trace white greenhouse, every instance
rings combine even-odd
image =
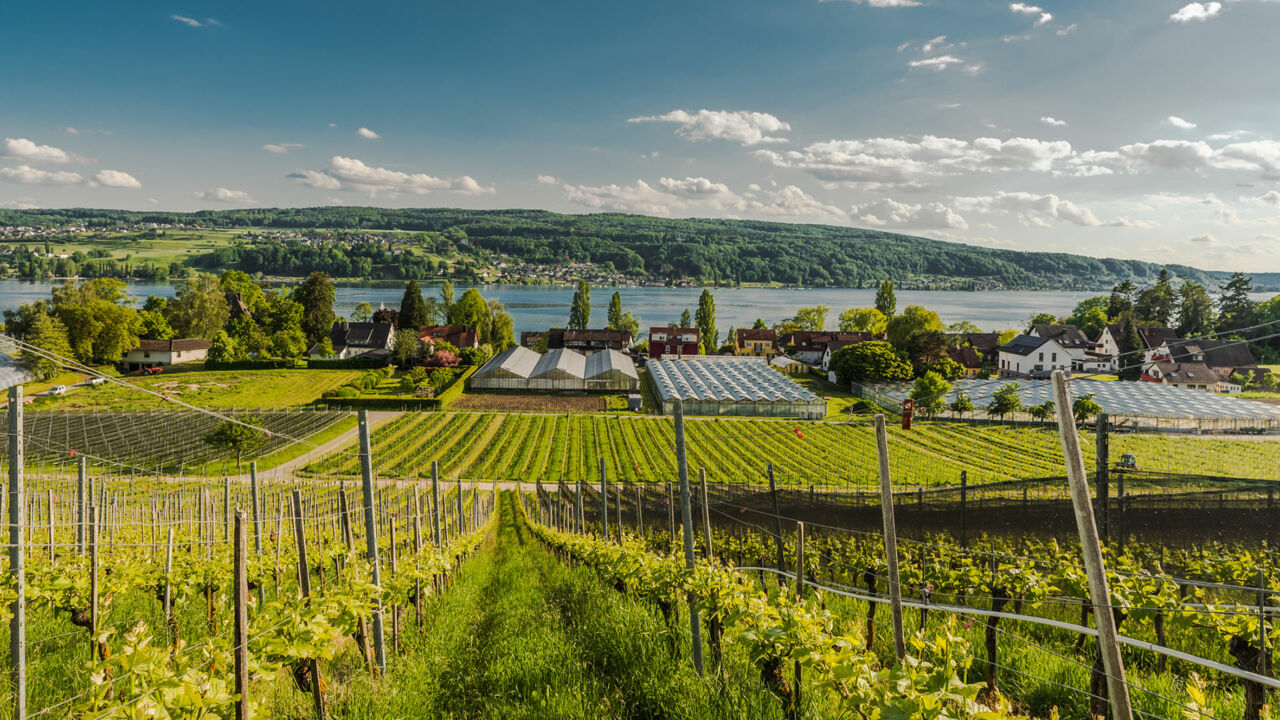
[[[639,379],[633,362],[628,356],[615,350],[606,350],[587,356],[570,349],[557,349],[541,354],[522,346],[517,346],[494,357],[470,378],[470,387],[477,390],[494,390],[560,392],[604,391],[609,392],[636,392],[639,388]]]
[[[803,419],[820,419],[826,416],[827,408],[825,400],[771,367],[764,357],[687,356],[677,359],[650,360],[648,367],[656,398],[664,413],[673,413],[676,398],[682,399],[685,414],[701,415],[797,417]]]

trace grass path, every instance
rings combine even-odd
[[[663,624],[660,617],[601,583],[593,571],[567,568],[541,547],[515,516],[514,501],[507,493],[502,503],[502,520],[496,537],[465,565],[460,577],[431,610],[426,633],[409,639],[406,655],[394,659],[386,682],[353,684],[334,708],[334,716],[352,718],[778,718],[777,705],[756,682],[730,682],[725,690],[697,677],[686,658],[673,661],[667,653]]]

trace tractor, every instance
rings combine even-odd
[[[1129,470],[1134,471],[1138,470],[1137,460],[1134,454],[1122,454],[1120,459],[1115,464],[1115,470]]]

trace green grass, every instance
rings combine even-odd
[[[333,717],[390,718],[698,718],[780,718],[779,704],[764,690],[741,659],[730,663],[731,681],[720,687],[696,677],[684,646],[680,658],[671,658],[664,638],[669,631],[656,611],[604,585],[589,568],[569,569],[541,547],[518,518],[510,492],[501,501],[501,520],[496,539],[465,565],[455,585],[431,609],[431,621],[424,633],[410,632],[405,655],[390,658],[388,678],[375,682],[360,674],[330,702]],[[305,716],[305,705],[290,702],[269,709],[267,717]],[[683,624],[674,629],[680,642],[688,642]]]
[[[321,446],[357,426],[357,418],[354,414],[320,430],[312,435],[300,439],[307,440],[307,444],[295,443],[257,459],[259,472],[264,472],[295,459],[313,450],[313,446]],[[232,458],[217,465],[210,465],[205,473],[211,476],[248,473],[248,461],[238,464]]]
[[[126,376],[125,381],[138,388],[144,388],[195,405],[214,408],[250,407],[281,408],[308,404],[319,398],[324,391],[341,386],[359,376],[361,371],[347,370],[293,370],[171,371],[167,368],[164,374],[146,377]],[[61,397],[38,400],[39,409],[76,410],[128,410],[170,408],[170,404],[158,397],[113,383],[94,388],[74,388]]]
[[[50,248],[54,254],[72,254],[78,251],[87,253],[91,250],[100,249],[109,251],[114,259],[122,259],[128,254],[132,263],[150,262],[166,266],[172,262],[181,263],[188,259],[232,244],[236,235],[244,230],[170,230],[161,235],[154,235],[145,231],[103,235],[97,238],[94,234],[80,234],[71,242],[51,241]],[[25,242],[30,248],[43,243]],[[5,244],[18,245],[17,241],[10,241]]]
[[[799,384],[817,395],[826,399],[827,405],[826,420],[841,420],[848,419],[850,415],[870,412],[874,409],[870,405],[841,386],[829,382],[812,373],[805,373],[789,376]]]

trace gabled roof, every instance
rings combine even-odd
[[[1170,384],[1185,384],[1189,383],[1198,384],[1216,383],[1226,379],[1222,373],[1202,363],[1186,362],[1160,362],[1155,364],[1160,370],[1164,381]]]
[[[1136,328],[1145,349],[1151,349],[1158,348],[1167,341],[1178,341],[1177,332],[1171,328],[1156,326],[1140,326]],[[1104,325],[1104,331],[1109,331],[1113,339],[1119,342],[1123,332],[1123,326],[1119,324]],[[1100,342],[1102,333],[1100,331],[1099,340]]]
[[[556,375],[580,379],[585,377],[586,357],[574,350],[561,348],[548,351],[537,362],[530,376],[534,378]]]
[[[473,325],[437,325],[435,326],[423,326],[419,331],[420,340],[427,342],[437,339],[443,340],[459,348],[474,347],[478,344],[477,328]]]
[[[515,376],[521,378],[529,378],[532,374],[535,367],[541,358],[539,354],[523,346],[516,346],[497,355],[491,359],[475,373],[476,377],[482,377],[495,374]]]
[[[827,344],[835,342],[846,345],[874,339],[874,334],[865,332],[815,331],[800,331],[792,334],[791,341],[796,347],[797,352],[806,351],[816,351],[823,350]]]
[[[563,343],[578,342],[597,342],[630,344],[631,336],[629,332],[625,330],[599,329],[563,329]]]
[[[183,352],[197,350],[206,350],[211,347],[211,343],[203,338],[189,338],[185,339],[161,340],[140,340],[137,349],[145,351],[174,352]]]
[[[1072,325],[1046,324],[1037,324],[1032,327],[1032,334],[1038,337],[1052,339],[1065,349],[1080,349],[1088,347],[1090,341],[1079,329]]]
[[[341,346],[361,348],[387,348],[390,344],[391,338],[395,327],[388,323],[360,322],[349,322],[340,320],[335,322],[331,330],[330,337],[331,343],[335,349]]]
[[[999,349],[1000,345],[999,338],[1000,334],[996,332],[980,333],[947,333],[948,338],[956,338],[962,342],[967,342],[980,352],[988,352]]]
[[[586,358],[585,375],[586,379],[592,379],[610,375],[621,374],[628,378],[638,380],[638,375],[636,371],[634,362],[623,353],[613,349],[608,349],[593,354]]]
[[[1200,340],[1180,340],[1168,343],[1171,360],[1177,362],[1189,362],[1195,355],[1202,354],[1204,364],[1214,368],[1231,368],[1254,367],[1257,363],[1246,343],[1233,341],[1202,339]]]
[[[649,331],[650,335],[661,333],[669,335],[677,335],[694,334],[700,336],[700,330],[697,328],[660,327],[659,327],[651,327]]]
[[[947,353],[950,358],[966,369],[982,368],[982,361],[975,348],[970,346],[961,346],[963,347],[948,348]]]
[[[1023,334],[1016,337],[1005,345],[1000,347],[1000,352],[1005,352],[1025,356],[1029,355],[1045,344],[1051,342],[1056,342],[1052,338],[1032,336],[1032,335]]]
[[[739,346],[746,342],[760,342],[765,341],[772,342],[776,341],[777,337],[776,331],[772,329],[741,328],[736,330],[736,341]]]

